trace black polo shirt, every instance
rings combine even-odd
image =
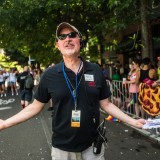
[[[99,124],[100,113],[99,108],[100,106],[98,101],[109,97],[111,94],[109,87],[107,85],[101,69],[98,65],[83,60],[83,68],[78,75],[78,80],[82,79],[81,80],[78,87],[77,106],[77,110],[81,110],[81,116],[80,127],[75,128],[71,127],[71,118],[72,110],[74,110],[74,101],[66,82],[63,74],[62,67],[62,62],[53,67],[48,68],[44,73],[41,79],[39,86],[35,95],[35,99],[43,103],[47,103],[51,97],[53,101],[54,113],[52,123],[53,136],[52,137],[52,145],[62,150],[73,152],[80,152],[84,150],[90,146],[93,142],[98,134],[97,132],[97,128]],[[69,69],[65,67],[65,71],[72,85],[75,86],[76,82],[76,76],[74,72]],[[88,75],[92,77],[90,82],[87,77]]]

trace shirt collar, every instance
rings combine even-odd
[[[93,67],[91,67],[90,62],[85,61],[82,57],[80,57],[83,62],[84,72],[85,73],[87,71],[93,70]],[[57,65],[58,71],[59,73],[63,72],[62,69],[62,64],[63,60],[58,64]],[[66,69],[66,71],[71,71],[68,69]]]

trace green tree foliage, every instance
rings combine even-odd
[[[0,16],[2,24],[0,26],[0,38],[2,39],[1,44],[1,48],[10,48],[17,49],[21,52],[26,56],[31,55],[31,57],[35,58],[42,63],[48,65],[47,63],[56,62],[60,60],[61,58],[60,54],[57,54],[57,50],[54,46],[55,32],[57,24],[63,21],[70,22],[79,27],[79,28],[86,36],[86,41],[88,38],[88,29],[91,30],[93,29],[93,25],[91,25],[94,21],[94,15],[92,19],[91,16],[94,10],[91,6],[96,7],[95,1],[89,1],[88,4],[83,1],[78,1],[76,2],[71,0],[66,2],[62,0],[60,1],[56,1],[48,0],[50,1],[36,0],[29,1],[27,0],[5,0],[1,1]]]
[[[26,57],[30,56],[35,59],[40,63],[46,65],[46,66],[53,62],[57,63],[61,60],[61,56],[55,46],[55,32],[57,24],[64,21],[69,22],[76,26],[82,33],[86,43],[87,41],[87,46],[84,51],[85,51],[85,54],[82,50],[82,55],[92,57],[91,60],[96,61],[97,56],[98,48],[97,46],[101,46],[101,51],[102,53],[114,42],[121,30],[125,29],[129,24],[133,24],[139,21],[139,7],[138,0],[81,0],[14,0],[0,0],[0,40],[0,48],[10,48],[13,50],[17,50],[21,53]]]

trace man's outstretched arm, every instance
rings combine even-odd
[[[146,123],[144,119],[139,119],[137,120],[132,118],[123,112],[116,106],[107,99],[103,99],[105,100],[101,100],[100,103],[101,108],[106,112],[116,118],[137,128],[142,128],[145,123]]]
[[[28,120],[29,119],[35,116],[36,115],[43,109],[45,104],[40,102],[36,100],[34,100],[33,103],[32,103],[25,108],[15,115],[5,120],[0,119],[0,130],[2,130],[13,126]]]

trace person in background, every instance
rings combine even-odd
[[[1,97],[5,96],[6,97],[5,83],[5,77],[3,73],[3,71],[4,70],[0,69],[0,93]]]
[[[49,104],[48,112],[49,111],[53,111],[53,104],[52,99],[50,99]],[[55,63],[53,63],[48,67],[54,67],[55,65]],[[53,114],[52,113],[52,115],[53,115]]]
[[[157,72],[158,78],[155,82],[154,85],[155,87],[160,85],[160,59],[158,59],[157,66]]]
[[[141,84],[139,83],[144,83],[148,85],[152,85],[156,84],[153,82],[157,80],[157,72],[155,68],[150,66],[153,66],[151,65],[151,61],[149,57],[146,57],[142,59],[142,66],[139,71],[138,69],[137,71],[136,76],[136,83]],[[140,115],[144,118],[145,118],[146,114],[142,108],[141,109],[141,114],[143,115]]]
[[[124,77],[124,66],[121,64],[120,63],[120,68],[119,68],[121,79]]]
[[[145,123],[145,119],[134,119],[125,114],[117,107],[108,100],[111,95],[110,89],[106,82],[101,69],[98,65],[84,60],[80,55],[80,51],[83,46],[83,40],[82,35],[77,28],[70,24],[65,22],[64,22],[57,25],[56,36],[56,45],[59,51],[61,52],[63,60],[53,67],[50,67],[46,70],[41,78],[33,103],[12,117],[5,120],[0,120],[0,130],[2,130],[23,122],[33,117],[43,110],[46,103],[51,99],[54,103],[54,114],[52,124],[53,135],[52,136],[52,160],[76,160],[80,159],[87,160],[104,160],[104,154],[105,150],[104,143],[102,145],[101,150],[98,154],[93,148],[100,135],[98,128],[102,127],[100,121],[100,108],[114,117],[137,128],[142,128]],[[103,140],[105,143],[105,138],[103,134]]]
[[[136,117],[137,118],[139,118],[140,114],[140,108],[138,99],[139,91],[139,83],[136,83],[136,75],[137,77],[136,73],[140,70],[139,66],[140,68],[141,61],[140,61],[136,59],[132,62],[132,64],[131,69],[129,74],[130,76],[129,75],[129,80],[125,81],[124,83],[130,84],[129,85],[129,92],[131,95],[131,102],[128,104],[131,105],[133,104],[134,106]]]
[[[105,78],[107,81],[109,78],[109,69],[107,65],[105,64],[103,64],[102,67],[102,71]]]
[[[143,58],[142,63],[142,68],[138,71],[137,72],[136,82],[140,83],[146,81],[144,80],[149,79],[153,81],[157,80],[157,73],[156,69],[152,67],[151,69],[151,63],[150,58],[146,57],[147,58]]]
[[[115,69],[115,70],[112,77],[113,80],[120,80],[121,78],[120,73],[119,75],[118,69]]]
[[[35,70],[33,71],[34,85],[37,90],[37,88],[38,87],[40,80],[40,75],[37,70]]]
[[[29,88],[26,88],[25,86],[25,82],[27,75],[31,75],[32,77],[33,79],[33,77],[30,73],[29,67],[27,66],[25,66],[23,72],[18,76],[17,81],[20,87],[21,104],[22,109],[23,109],[29,105],[29,104],[32,100],[33,92],[32,94],[33,87]]]
[[[125,63],[127,64],[124,64],[124,77],[128,78],[127,77],[130,70],[130,68],[129,64]]]
[[[4,83],[4,93],[5,91],[4,95],[6,98],[7,94],[7,89],[8,85],[7,87],[8,83],[8,79],[9,75],[8,71],[6,71],[5,67],[3,70],[3,75],[5,80]]]
[[[157,64],[157,69],[158,79],[160,79],[160,59]]]
[[[9,84],[11,88],[12,97],[16,92],[16,95],[18,95],[18,91],[16,83],[17,81],[17,71],[14,69],[10,69],[8,80],[9,80]]]

